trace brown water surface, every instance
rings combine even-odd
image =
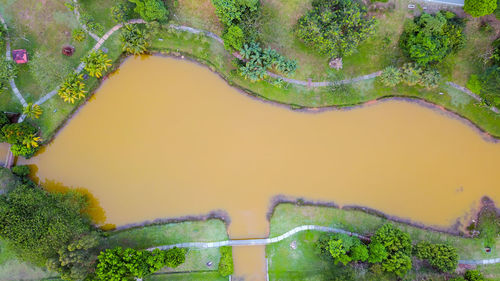
[[[86,188],[99,200],[109,223],[120,225],[159,218],[204,214],[216,209],[226,210],[232,219],[229,231],[233,238],[266,236],[268,225],[265,216],[273,196],[280,194],[339,203],[364,205],[394,215],[433,225],[448,226],[476,205],[484,194],[500,201],[500,144],[486,142],[475,130],[463,123],[416,104],[397,101],[381,103],[349,111],[332,111],[315,114],[296,112],[250,98],[229,86],[215,74],[197,64],[169,58],[130,58],[101,88],[90,103],[84,106],[43,153],[28,162],[38,166],[37,175],[41,181],[59,182],[66,186]]]

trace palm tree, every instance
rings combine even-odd
[[[38,104],[28,103],[26,107],[23,108],[23,114],[27,115],[25,116],[32,119],[38,119],[42,113],[43,112],[41,108]]]
[[[85,86],[83,80],[83,76],[73,73],[68,76],[60,87],[58,91],[58,95],[66,102],[73,103],[78,100],[85,97],[86,90],[84,90]]]
[[[98,78],[102,77],[103,73],[107,70],[110,65],[111,67],[111,60],[107,58],[109,57],[104,53],[100,50],[97,51],[92,51],[89,55],[82,59],[82,62],[86,64],[85,65],[84,69],[88,72],[90,76]]]
[[[144,32],[143,32],[137,27],[133,25],[127,24],[121,36],[122,48],[123,51],[129,54],[138,55],[145,53],[148,47],[149,47],[149,43]]]
[[[28,134],[26,135],[25,135],[22,141],[22,144],[26,146],[28,149],[31,148],[37,148],[42,140],[42,139],[34,134]]]

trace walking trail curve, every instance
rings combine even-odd
[[[290,237],[299,232],[310,230],[333,233],[339,233],[357,237],[362,240],[369,241],[370,238],[357,233],[350,232],[342,229],[322,226],[314,225],[303,225],[294,228],[279,236],[272,238],[249,239],[235,240],[229,240],[214,242],[187,242],[148,248],[145,250],[152,251],[156,249],[163,250],[171,249],[175,247],[180,248],[217,248],[225,246],[259,246],[266,245],[278,242]],[[459,264],[474,265],[493,264],[500,263],[500,258],[493,258],[495,259],[472,260],[459,260]]]

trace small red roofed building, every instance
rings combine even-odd
[[[12,52],[13,60],[18,64],[23,64],[28,62],[28,58],[27,51],[24,49],[20,49],[16,50],[13,50]]]

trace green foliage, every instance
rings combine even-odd
[[[95,273],[97,280],[116,281],[120,281],[131,277],[142,278],[151,274],[161,269],[166,265],[176,267],[184,262],[185,258],[186,250],[174,248],[174,249],[163,251],[156,249],[152,252],[144,250],[140,251],[129,248],[125,249],[119,247],[112,249],[108,249],[98,255],[98,261]]]
[[[367,17],[366,8],[356,1],[346,0],[316,0],[312,2],[313,9],[300,18],[296,27],[296,33],[297,37],[320,53],[329,55],[331,57],[339,57],[351,55],[360,43],[374,33],[375,25],[375,19]]]
[[[333,259],[335,264],[341,263],[345,265],[352,261],[366,261],[369,255],[367,247],[356,237],[354,237],[344,234],[333,234],[329,239],[327,243],[322,242],[322,247],[326,247],[326,249],[330,254]]]
[[[486,70],[486,71],[481,77],[481,86],[480,95],[486,104],[491,106],[500,107],[500,66],[493,66]]]
[[[425,13],[406,24],[400,42],[402,48],[411,60],[420,65],[426,65],[432,63],[441,62],[451,51],[460,49],[464,46],[463,23],[457,18],[449,19],[439,11],[435,16]]]
[[[93,17],[88,14],[84,13],[81,13],[80,16],[80,21],[81,25],[85,25],[88,29],[89,30],[97,34],[98,35],[102,35],[104,32],[104,27],[100,24],[95,21]]]
[[[32,125],[26,122],[16,123],[5,125],[2,129],[2,133],[7,143],[11,144],[11,149],[12,153],[16,156],[22,156],[26,158],[29,158],[34,155],[39,148],[40,137],[37,137],[38,129]]]
[[[223,35],[222,37],[224,41],[224,45],[227,50],[231,51],[235,50],[239,50],[243,47],[244,39],[244,35],[242,30],[239,26],[235,25],[231,25]]]
[[[480,233],[479,236],[484,242],[485,247],[489,247],[494,248],[496,245],[496,239],[500,234],[500,216],[497,212],[495,206],[485,205],[480,211],[478,215],[477,229]]]
[[[369,254],[368,261],[371,263],[379,263],[388,258],[388,253],[383,245],[379,242],[373,242],[369,244]]]
[[[408,64],[403,65],[401,72],[402,72],[402,79],[401,81],[410,86],[419,85],[424,87],[430,89],[437,87],[441,78],[440,73],[436,69],[428,68],[422,68],[417,65],[410,63],[406,63]]]
[[[244,61],[239,67],[239,74],[252,81],[256,81],[264,79],[267,75],[267,70],[274,69],[286,75],[291,75],[297,70],[297,64],[295,60],[291,60],[281,55],[276,51],[274,49],[268,48],[264,51],[257,43],[253,42],[249,44],[245,43],[243,47],[240,51],[240,53]]]
[[[83,75],[74,73],[70,73],[66,78],[61,86],[59,87],[58,94],[64,101],[73,104],[74,102],[84,98],[86,93],[85,88],[85,84],[83,81]]]
[[[111,59],[108,58],[107,54],[106,54],[100,50],[96,50],[98,51],[92,51],[85,57],[80,60],[85,64],[84,68],[89,74],[90,76],[98,78],[102,77],[103,73],[107,71],[108,67],[111,66]]]
[[[64,246],[57,251],[58,257],[51,258],[47,262],[47,269],[60,273],[62,280],[83,280],[93,271],[98,252],[97,247],[101,241],[101,237],[96,232],[92,232],[77,238],[67,245]]]
[[[259,3],[259,0],[211,0],[216,10],[216,14],[223,25],[227,28],[233,25],[237,25],[241,22],[242,18],[245,13],[249,13],[257,11]]]
[[[494,65],[500,66],[500,38],[497,38],[492,44],[492,46],[494,49],[490,59],[491,59]]]
[[[165,6],[163,2],[159,0],[128,0],[131,2],[136,4],[134,11],[140,15],[142,19],[149,22],[154,21],[165,22],[168,16],[168,11]]]
[[[479,270],[467,270],[465,274],[464,275],[465,280],[470,281],[482,281],[486,280],[482,274]]]
[[[123,30],[120,39],[122,43],[122,50],[129,54],[137,55],[144,54],[149,46],[150,46],[149,39],[146,35],[144,31],[143,31],[135,25],[127,24]]]
[[[371,239],[370,248],[372,248],[371,244],[379,244],[383,246],[387,254],[386,258],[383,258],[381,263],[383,271],[392,272],[401,277],[405,275],[407,271],[411,269],[412,265],[411,260],[411,256],[412,246],[409,234],[402,231],[396,228],[391,224],[385,224],[377,230],[375,234]]]
[[[8,81],[16,76],[17,72],[17,67],[15,63],[11,61],[7,61],[3,55],[0,59],[0,93],[2,93],[8,86]]]
[[[481,83],[480,79],[478,75],[472,74],[469,79],[466,85],[467,88],[474,93],[479,94],[481,90]]]
[[[34,119],[38,119],[43,112],[41,108],[38,104],[28,103],[23,109],[23,114],[26,115],[27,118]]]
[[[402,76],[401,72],[399,68],[393,66],[389,66],[384,69],[382,73],[378,78],[381,83],[385,86],[389,87],[393,87],[397,85],[401,82],[402,78]]]
[[[464,7],[464,11],[474,17],[479,17],[491,14],[497,9],[497,0],[465,0]]]
[[[29,175],[30,174],[30,170],[29,166],[25,165],[20,165],[18,166],[13,166],[11,169],[12,173],[20,177],[25,177]]]
[[[129,15],[131,11],[131,3],[127,1],[128,2],[124,2],[120,1],[114,4],[111,8],[111,16],[114,22],[121,23],[128,21]]]
[[[5,126],[11,123],[9,119],[5,113],[0,111],[0,142],[5,142],[6,140],[2,130],[1,129]]]
[[[443,272],[451,272],[455,270],[458,264],[458,257],[457,250],[453,247],[449,245],[443,244],[433,244],[423,241],[425,242],[419,242],[415,247],[415,255],[420,259],[425,260],[432,266]]]
[[[219,250],[221,254],[218,270],[221,276],[225,277],[231,275],[234,271],[234,267],[232,253],[232,247],[226,246],[224,246],[219,248]]]
[[[86,33],[83,29],[79,28],[78,29],[74,29],[72,32],[72,39],[76,41],[77,42],[82,42],[84,41],[86,37]]]
[[[54,193],[49,193],[39,188],[34,188],[19,184],[15,189],[0,198],[0,236],[14,248],[21,259],[40,265],[44,265],[48,259],[58,257],[57,251],[69,244],[72,240],[89,231],[90,227],[90,221],[80,215],[87,205],[87,199],[82,195],[70,192],[64,194]]]

